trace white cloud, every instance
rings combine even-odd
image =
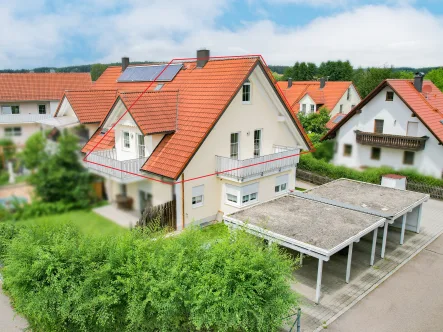
[[[235,4],[229,0],[209,1],[205,0],[179,1],[159,1],[129,0],[120,10],[113,10],[120,1],[106,2],[107,17],[101,14],[103,0],[96,0],[58,8],[57,15],[46,15],[42,13],[29,20],[14,16],[11,8],[0,11],[0,29],[9,33],[0,35],[0,62],[2,67],[30,67],[53,64],[58,66],[59,56],[70,44],[72,36],[85,38],[85,53],[89,54],[91,49],[98,54],[103,54],[94,61],[117,62],[124,54],[134,60],[168,60],[175,57],[195,56],[195,50],[202,47],[210,48],[212,55],[262,54],[269,64],[291,64],[296,61],[320,62],[325,60],[348,59],[356,66],[381,66],[385,65],[406,66],[430,66],[441,65],[443,61],[443,19],[424,10],[419,10],[409,6],[361,6],[336,14],[315,19],[306,25],[288,28],[266,19],[253,22],[238,22],[233,30],[219,25],[220,16],[230,7],[235,10]]]

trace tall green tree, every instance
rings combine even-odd
[[[443,68],[440,68],[432,70],[427,74],[426,73],[425,79],[428,79],[432,81],[437,87],[439,89],[442,91],[443,91]]]
[[[302,125],[307,132],[321,135],[325,134],[327,130],[326,125],[330,118],[329,111],[326,107],[322,107],[318,112],[311,113],[307,115],[300,112],[298,116]]]
[[[349,61],[344,61],[338,60],[340,61],[332,61],[322,62],[318,69],[318,75],[324,77],[328,77],[328,80],[333,81],[351,81],[353,76],[353,68]]]
[[[353,81],[363,99],[365,97],[380,84],[383,80],[388,79],[395,78],[399,78],[399,74],[396,73],[392,67],[386,67],[382,68],[372,68],[364,69],[360,68],[355,71],[353,77]]]
[[[77,204],[80,207],[87,207],[92,198],[92,189],[90,185],[91,180],[90,175],[80,162],[78,152],[79,151],[77,138],[73,135],[66,132],[60,136],[56,153],[49,155],[44,162],[40,163],[36,172],[30,177],[30,181],[35,187],[36,194],[45,202],[60,202]]]
[[[31,170],[36,168],[43,162],[48,158],[47,154],[45,151],[46,144],[46,140],[42,133],[38,132],[30,136],[27,140],[24,148],[20,155],[20,156],[24,163],[25,167]]]
[[[91,73],[90,71],[92,81],[96,81],[108,67],[108,65],[99,63],[91,65]]]
[[[291,78],[295,81],[307,81],[314,80],[317,73],[317,66],[313,63],[300,62],[296,62],[292,68],[287,68],[283,76],[284,80]]]

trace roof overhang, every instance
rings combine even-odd
[[[75,117],[65,116],[61,116],[63,117],[53,117],[37,121],[37,123],[39,123],[47,126],[59,128],[66,128],[73,127],[80,124],[79,120]]]

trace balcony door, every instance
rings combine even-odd
[[[142,135],[137,135],[138,137],[138,158],[142,158],[146,157],[145,148],[144,136]]]
[[[418,136],[418,122],[408,122],[407,127],[407,136],[416,137]]]

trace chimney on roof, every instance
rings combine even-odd
[[[418,72],[415,74],[414,81],[414,87],[415,87],[417,91],[421,93],[423,89],[423,81],[424,73],[420,72]]]
[[[326,79],[325,77],[321,77],[320,80],[320,89],[323,89],[324,88],[326,83]]]
[[[125,69],[129,66],[129,57],[122,57],[122,72],[126,70]]]
[[[202,68],[205,66],[209,59],[210,53],[210,51],[205,49],[199,49],[201,50],[197,50],[197,68]]]
[[[286,87],[291,88],[292,86],[292,82],[293,84],[292,78],[288,78],[288,86]]]

